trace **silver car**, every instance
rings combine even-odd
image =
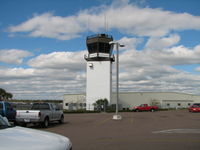
[[[0,150],[47,150],[72,150],[72,144],[69,138],[53,133],[32,129],[20,127],[15,127],[10,125],[6,119],[0,115]]]

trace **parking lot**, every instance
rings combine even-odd
[[[74,150],[117,150],[180,150],[200,150],[200,113],[190,113],[186,110],[172,110],[170,111],[146,112],[128,112],[120,113],[123,119],[119,121],[112,120],[113,113],[103,113],[81,114],[65,114],[65,123],[61,125],[55,124],[51,124],[49,128],[45,129],[38,129],[45,130],[63,135],[68,137],[72,140]]]

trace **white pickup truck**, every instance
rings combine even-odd
[[[49,123],[49,122],[58,121],[60,122],[58,123],[63,123],[64,121],[64,116],[63,111],[58,108],[58,106],[52,103],[34,103],[32,106],[31,110],[17,110],[16,121],[17,123],[22,125],[25,126],[29,123],[38,124],[39,122],[42,126],[43,127],[48,127]]]
[[[15,126],[11,126],[8,121],[7,118],[3,117],[0,114],[0,150],[48,150],[72,150],[72,143],[69,138],[53,133],[38,130],[34,129],[26,128]]]

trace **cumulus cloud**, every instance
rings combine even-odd
[[[5,68],[7,69],[2,69],[0,70],[1,78],[1,79],[5,78],[3,79],[8,78],[23,78],[21,79],[32,77],[30,76],[34,76],[34,69],[28,68],[30,69],[18,68]]]
[[[32,59],[28,62],[29,68],[6,68],[4,67],[0,68],[0,85],[6,89],[12,86],[10,92],[12,92],[16,98],[30,99],[34,97],[34,99],[62,99],[63,94],[68,93],[85,93],[85,70],[86,66],[84,58],[85,51],[80,51],[78,52],[54,52],[47,54],[42,54]]]
[[[63,94],[70,93],[84,93],[85,91],[85,72],[79,72],[71,71],[67,69],[57,69],[37,68],[2,68],[0,71],[1,76],[0,79],[0,86],[6,89],[10,89],[9,91],[14,94],[14,97],[20,99],[20,98],[25,99],[62,99],[63,95]]]
[[[102,30],[105,25],[104,20],[106,15],[109,30],[117,30],[126,35],[117,41],[127,46],[124,48],[120,48],[120,75],[120,91],[163,91],[192,93],[197,94],[200,90],[200,78],[197,74],[193,74],[174,68],[175,65],[185,65],[200,64],[200,44],[189,48],[179,44],[181,37],[173,31],[191,29],[200,30],[200,17],[185,13],[177,13],[159,9],[145,8],[141,8],[127,2],[127,0],[122,0],[123,5],[119,5],[119,0],[110,6],[102,6],[89,9],[83,10],[74,15],[62,17],[56,16],[52,13],[47,13],[35,15],[28,20],[18,25],[9,27],[8,31],[12,34],[19,33],[25,33],[32,37],[42,37],[53,38],[61,40],[69,40],[80,36],[88,30],[92,32],[97,32]],[[0,86],[7,88],[12,87],[12,92],[16,98],[27,98],[34,97],[34,99],[62,99],[62,95],[68,93],[85,93],[86,74],[86,62],[83,58],[87,51],[65,52],[58,51],[47,54],[42,54],[28,61],[29,68],[10,68],[0,67]],[[0,61],[5,63],[16,64],[21,64],[25,57],[32,55],[28,51],[18,50],[0,50]],[[115,87],[115,69],[113,71],[113,87]],[[144,49],[137,50],[137,46],[144,45]],[[195,71],[200,71],[198,66]]]
[[[198,59],[200,56],[200,46],[198,45],[192,48],[188,48],[181,45],[177,45],[178,41],[180,40],[179,36],[175,35],[170,35],[169,37],[157,38],[151,38],[147,41],[146,46],[143,50],[138,51],[135,47],[136,45],[131,49],[127,49],[123,51],[121,51],[120,56],[120,90],[125,91],[145,91],[180,92],[199,94],[198,90],[200,90],[199,86],[200,84],[200,78],[198,74],[194,74],[181,70],[174,68],[173,66],[185,65],[200,64],[200,60]],[[158,50],[158,46],[154,43],[156,43],[156,41],[161,49]],[[200,71],[200,69],[196,67],[196,71]],[[114,75],[113,77],[114,81],[115,79]]]
[[[122,49],[134,49],[138,46],[137,45],[142,43],[143,41],[143,39],[141,38],[132,38],[124,37],[122,38],[116,42],[120,42],[118,43],[122,44],[126,46],[123,48],[119,48]]]
[[[32,53],[29,52],[24,50],[12,49],[2,49],[4,50],[0,50],[0,62],[11,64],[20,64],[22,63],[24,58],[31,56],[32,56]]]
[[[195,68],[195,72],[196,71],[200,72],[200,67],[196,67],[198,68]]]
[[[183,46],[173,46],[169,47],[164,43],[167,47],[159,51],[155,51],[152,44],[151,49],[147,49],[138,51],[134,48],[141,42],[136,39],[125,37],[119,40],[130,44],[130,49],[123,50],[120,54],[120,91],[164,91],[194,93],[198,93],[200,85],[200,77],[197,75],[193,75],[189,73],[178,70],[172,67],[174,65],[200,63],[199,59],[200,53],[200,45],[190,49]],[[87,51],[80,51],[76,52],[54,52],[47,54],[42,54],[32,59],[28,63],[31,68],[0,68],[0,85],[6,88],[12,85],[12,92],[16,98],[29,98],[34,97],[34,99],[62,99],[62,95],[68,93],[85,93],[86,73],[86,61],[82,58]],[[113,86],[115,89],[115,62],[113,65]],[[195,86],[195,90],[191,88]],[[171,42],[175,44],[177,42]]]
[[[29,36],[34,37],[44,37],[53,38],[61,40],[66,40],[74,38],[79,36],[78,33],[83,32],[83,27],[82,29],[81,24],[78,23],[76,17],[72,16],[67,17],[53,16],[53,14],[51,13],[45,13],[41,15],[34,15],[34,17],[23,23],[19,25],[10,27],[9,30],[9,31],[13,33],[16,32],[29,32]]]
[[[159,50],[163,50],[163,49],[168,47],[173,46],[178,43],[180,39],[179,35],[175,34],[173,35],[168,36],[170,37],[153,37],[149,38],[149,40],[147,42],[145,47],[147,48],[145,49]]]
[[[162,60],[162,63],[170,65],[184,65],[195,64],[199,64],[200,62],[199,58],[200,56],[200,46],[197,46],[193,48],[187,48],[183,46],[175,46],[177,47],[172,47],[172,48],[161,51],[157,56],[155,54],[153,57],[156,61],[161,62]]]
[[[87,52],[85,51],[81,51],[77,52],[53,52],[49,54],[43,54],[35,58],[31,59],[28,63],[31,67],[37,68],[54,69],[62,69],[67,68],[67,69],[72,71],[81,70],[85,69],[85,65],[84,54]]]
[[[147,36],[162,36],[167,35],[170,31],[190,29],[200,30],[200,17],[196,16],[186,13],[178,13],[167,11],[160,9],[144,8],[140,8],[132,4],[128,3],[123,3],[123,5],[119,5],[116,3],[110,6],[101,6],[81,11],[75,15],[63,17],[59,16],[55,16],[51,13],[47,13],[36,15],[24,22],[18,25],[9,27],[8,30],[10,33],[21,32],[28,33],[29,36],[34,37],[42,37],[53,38],[61,40],[67,40],[78,37],[87,30],[94,32],[101,31],[105,26],[104,20],[106,15],[109,30],[115,29],[119,31],[130,35]]]
[[[199,60],[200,54],[200,45],[198,45],[193,48],[188,48],[181,45],[176,46],[172,46],[172,43],[176,45],[176,42],[159,42],[159,40],[156,40],[153,43],[151,40],[151,45],[149,44],[145,49],[141,51],[137,51],[136,49],[126,50],[121,54],[120,59],[123,68],[128,68],[132,66],[133,65],[139,67],[141,67],[153,65],[167,65],[171,66],[178,65],[182,65],[199,64],[200,62],[200,58]],[[154,43],[156,41],[157,41],[159,46],[158,46]],[[157,47],[162,47],[162,49],[159,48],[159,51]],[[162,38],[161,41],[163,40]],[[167,47],[170,46],[172,47]]]

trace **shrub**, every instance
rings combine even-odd
[[[79,109],[77,110],[63,110],[64,113],[99,113],[99,111],[91,111],[83,109]]]

